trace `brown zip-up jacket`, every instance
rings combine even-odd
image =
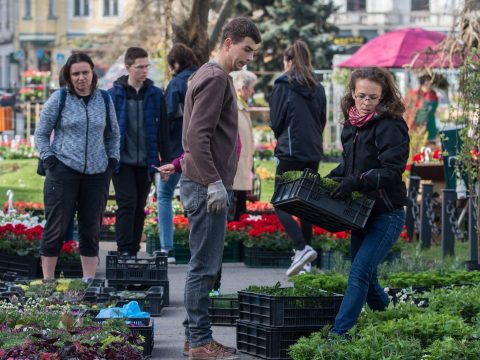
[[[235,89],[231,78],[218,64],[210,62],[203,65],[197,72],[188,87],[185,102],[182,139],[185,155],[181,162],[183,174],[190,179],[205,186],[221,179],[227,189],[231,190],[237,167],[237,161],[236,147],[238,128],[238,114]]]

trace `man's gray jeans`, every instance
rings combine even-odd
[[[184,302],[188,317],[184,323],[186,338],[190,343],[190,347],[197,347],[208,343],[213,340],[210,322],[208,317],[209,293],[213,287],[222,263],[228,209],[220,214],[207,213],[207,187],[191,180],[182,174],[180,181],[180,197],[186,214],[188,218],[190,234],[189,238],[191,257],[186,278]]]

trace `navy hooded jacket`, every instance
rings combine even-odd
[[[294,80],[290,84],[287,75],[283,74],[275,82],[274,88],[269,101],[270,105],[270,115],[271,127],[277,140],[277,144],[275,150],[275,155],[278,159],[288,161],[311,162],[320,161],[323,154],[323,140],[322,135],[326,122],[326,100],[324,88],[320,83],[311,88]]]
[[[153,165],[157,167],[162,164],[169,163],[171,160],[169,140],[169,131],[166,110],[165,98],[161,89],[153,85],[152,81],[147,79],[139,93],[143,95],[143,120],[146,151],[146,164],[151,174],[157,171],[151,166]],[[128,76],[123,76],[114,82],[114,86],[108,90],[113,101],[116,113],[120,131],[120,153],[122,154],[126,144],[126,133],[128,128],[129,114],[129,102],[130,98],[129,93]],[[162,159],[161,164],[158,156],[159,153]],[[122,162],[122,156],[119,161]]]
[[[170,149],[172,158],[175,158],[179,156],[183,153],[182,140],[183,116],[185,97],[187,90],[187,82],[189,77],[198,69],[195,65],[182,71],[174,76],[167,86],[165,93],[168,120],[170,132]]]

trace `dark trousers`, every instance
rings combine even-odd
[[[72,217],[76,207],[78,212],[79,232],[79,246],[80,254],[84,256],[93,257],[98,255],[100,227],[103,213],[106,203],[111,175],[109,169],[104,173],[88,175],[77,172],[60,162],[47,172],[44,187],[44,198],[46,221],[40,248],[41,255],[51,257],[59,255]]]
[[[247,211],[246,207],[247,197],[247,191],[234,190],[235,204],[235,211],[234,220],[237,221],[239,220],[241,215],[245,214]]]
[[[116,226],[115,224],[117,248],[119,252],[124,252],[137,253],[140,249],[140,243],[143,231],[146,201],[151,187],[152,181],[149,175],[147,167],[138,167],[120,163],[119,173],[113,175],[113,182],[115,190],[115,195],[118,208],[116,212]]]
[[[304,220],[300,219],[300,229],[297,223],[290,214],[275,208],[275,212],[280,222],[284,227],[286,232],[292,239],[296,250],[303,250],[305,246],[311,244],[312,234],[312,224]],[[280,160],[276,169],[276,175],[280,175],[288,171],[302,171],[308,168],[318,172],[319,162],[301,162]],[[277,186],[278,180],[276,176],[275,182],[275,187]]]

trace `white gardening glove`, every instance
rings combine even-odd
[[[207,212],[219,214],[227,210],[228,195],[226,189],[221,180],[215,182],[208,185],[207,196]]]

